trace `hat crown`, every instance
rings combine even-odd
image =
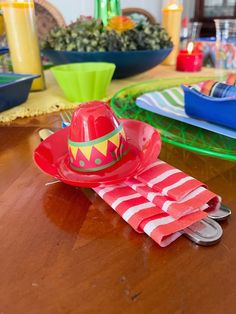
[[[129,146],[122,126],[106,102],[93,101],[88,103],[82,104],[80,106],[73,114],[69,132],[68,148],[69,152],[70,165],[73,170],[80,171],[96,171],[107,168],[113,165],[129,152]]]
[[[98,101],[94,101],[82,104],[81,104],[79,108],[73,113],[72,118],[70,129],[70,140],[77,142],[87,142],[92,141],[101,137],[113,131],[118,128],[120,124],[118,120],[110,108],[107,103]]]

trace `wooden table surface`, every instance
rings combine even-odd
[[[46,314],[109,313],[205,314],[231,314],[236,313],[236,221],[234,212],[236,208],[236,163],[204,156],[164,144],[160,158],[206,183],[211,190],[221,195],[225,204],[231,207],[233,214],[229,221],[222,223],[224,234],[220,243],[211,247],[200,247],[182,237],[166,248],[161,248],[145,235],[137,234],[107,205],[91,189],[83,190],[60,183],[44,186],[53,179],[39,171],[32,161],[32,152],[39,143],[38,130],[43,127],[58,128],[60,124],[59,114],[54,114],[30,119],[18,120],[8,126],[0,126],[0,169],[1,173],[0,190],[0,314]],[[148,77],[162,77],[182,75],[161,66],[149,72]],[[114,91],[124,84],[124,81],[113,82],[111,87]],[[135,81],[146,78],[146,74],[130,80]]]

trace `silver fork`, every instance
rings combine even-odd
[[[60,114],[62,121],[62,126],[65,127],[69,126],[71,122],[72,116],[72,111],[64,111],[60,113]]]

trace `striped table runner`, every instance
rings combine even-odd
[[[188,227],[197,221],[202,219],[207,216],[206,209],[214,209],[220,206],[220,198],[216,195],[208,190],[202,183],[179,170],[162,161],[158,160],[147,168],[142,174],[123,183],[118,185],[99,187],[94,189],[124,220],[138,232],[144,232],[148,235],[162,247],[165,247],[175,240],[182,234],[182,230]]]

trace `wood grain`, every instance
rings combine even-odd
[[[236,224],[234,212],[236,208],[236,163],[192,153],[166,144],[162,147],[161,158],[184,171],[207,183],[210,189],[222,196],[224,203],[232,208],[233,214],[229,221],[222,223],[224,235],[220,243],[212,247],[207,248],[196,246],[184,237],[179,239],[167,248],[162,249],[146,236],[137,234],[91,190],[71,187],[60,183],[49,186],[44,185],[53,179],[38,171],[32,160],[32,152],[39,143],[38,131],[41,126],[58,128],[60,124],[59,116],[56,114],[48,116],[15,122],[14,124],[0,127],[0,169],[1,173],[0,190],[0,237],[1,241],[0,258],[0,314],[30,314],[125,313],[192,314],[205,313],[212,314],[235,313],[236,305],[236,245],[235,236]]]

